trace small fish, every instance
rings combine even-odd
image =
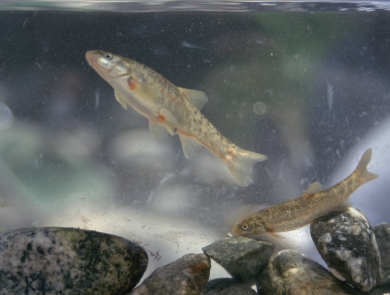
[[[208,149],[226,164],[237,183],[242,186],[246,186],[250,183],[252,164],[266,160],[267,156],[239,148],[227,139],[201,114],[200,110],[208,100],[206,94],[200,91],[186,89],[177,87],[155,71],[133,60],[102,51],[87,51],[86,58],[90,66],[105,80],[114,88],[116,100],[126,109],[130,106],[149,119],[149,127],[152,134],[157,138],[162,138],[168,134],[173,135],[178,134],[181,142],[184,154],[187,159],[193,159],[202,145]]]
[[[232,232],[234,235],[245,236],[256,236],[267,233],[277,237],[276,232],[284,232],[294,230],[302,227],[340,206],[344,206],[349,205],[345,202],[349,196],[362,185],[377,178],[377,174],[372,173],[367,170],[367,166],[371,159],[372,153],[372,149],[367,149],[361,159],[355,170],[346,179],[327,189],[323,190],[320,184],[316,182],[309,186],[304,195],[293,200],[284,202],[261,210],[256,213],[249,216],[240,221],[233,227]]]

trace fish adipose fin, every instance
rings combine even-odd
[[[169,135],[170,134],[168,130],[165,127],[158,123],[153,121],[149,120],[149,128],[154,137],[158,139],[162,139]],[[173,135],[172,133],[171,135]]]
[[[361,159],[354,172],[355,173],[359,175],[360,175],[360,180],[361,184],[363,184],[372,180],[377,179],[378,175],[367,170],[368,165],[371,160],[372,154],[372,150],[373,149],[369,148],[364,153]]]
[[[248,186],[251,180],[252,167],[255,163],[266,160],[268,157],[264,155],[238,148],[237,147],[237,153],[229,159],[225,160],[231,173],[236,181],[239,185],[244,187]]]
[[[186,95],[186,96],[191,104],[199,110],[208,102],[208,98],[206,94],[205,93],[201,91],[193,90],[182,88],[179,87],[179,90]]]
[[[114,93],[115,95],[116,100],[119,102],[124,109],[127,109],[127,105],[126,101],[119,93],[115,91]]]
[[[190,137],[179,134],[179,136],[182,146],[184,154],[187,159],[191,159],[195,158],[199,150],[202,146],[198,141]]]

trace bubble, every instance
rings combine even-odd
[[[13,114],[6,104],[2,103],[0,103],[0,130],[5,130],[7,129],[12,125],[13,121]]]
[[[259,115],[263,115],[267,110],[267,107],[265,103],[261,102],[256,102],[253,107],[253,111],[257,114]]]

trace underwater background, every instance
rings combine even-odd
[[[187,2],[137,3],[97,2],[93,5],[58,2],[13,1],[0,3],[0,224],[2,230],[41,226],[78,227],[122,236],[143,245],[152,256],[147,273],[188,253],[200,253],[202,247],[227,235],[232,225],[242,217],[261,208],[299,197],[313,181],[318,181],[326,188],[342,180],[352,172],[364,151],[373,148],[373,159],[368,168],[380,178],[365,185],[350,197],[350,201],[367,216],[373,226],[383,221],[388,222],[390,141],[390,14],[385,4],[375,3],[254,3],[196,4]],[[195,160],[185,159],[177,136],[158,141],[150,134],[147,120],[131,108],[125,111],[115,99],[113,89],[90,68],[85,59],[85,51],[100,49],[133,59],[150,67],[178,86],[204,91],[210,99],[201,112],[221,133],[240,147],[267,155],[269,160],[254,165],[252,184],[245,188],[238,187],[221,161],[204,148]],[[320,261],[307,228],[283,234],[285,239],[272,240],[282,248],[294,248]],[[222,270],[213,266],[212,271],[219,277]]]

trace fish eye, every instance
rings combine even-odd
[[[242,225],[242,229],[244,230],[248,230],[249,229],[249,225],[245,223],[245,224]]]
[[[110,54],[108,53],[104,55],[105,59],[110,60],[114,59],[112,58],[114,57]]]

